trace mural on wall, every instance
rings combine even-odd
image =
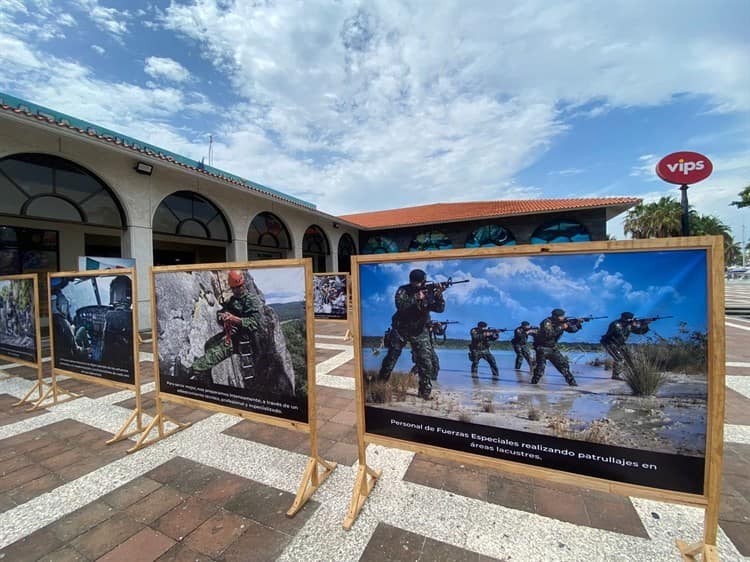
[[[441,231],[435,230],[433,231],[425,232],[418,235],[410,242],[408,249],[409,252],[422,251],[444,250],[453,248],[452,241]]]
[[[582,224],[572,220],[562,220],[560,221],[546,224],[537,229],[531,236],[530,243],[535,244],[561,243],[572,242],[583,242],[592,240],[588,231]]]
[[[490,247],[508,245],[515,245],[516,241],[514,236],[507,228],[494,224],[482,226],[474,230],[467,238],[465,245],[467,248]]]

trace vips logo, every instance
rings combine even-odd
[[[699,153],[683,151],[670,154],[660,160],[656,167],[656,172],[659,177],[665,181],[670,183],[682,185],[689,185],[702,181],[711,175],[713,168],[711,161],[705,156]]]

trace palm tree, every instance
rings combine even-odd
[[[740,196],[740,201],[735,201],[730,204],[739,208],[747,207],[750,206],[750,184],[737,194]]]
[[[681,235],[682,205],[671,196],[661,197],[658,202],[646,204],[640,203],[628,212],[623,225],[624,233],[630,233],[635,239],[677,236]]]

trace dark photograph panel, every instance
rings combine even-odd
[[[307,371],[307,338],[305,270],[303,266],[267,268],[179,271],[154,271],[154,296],[161,392],[213,403],[232,408],[303,422],[308,420]]]
[[[37,362],[37,349],[34,302],[34,285],[32,279],[26,279],[4,280],[0,279],[0,355],[32,362]]]
[[[702,494],[707,424],[708,263],[705,250],[674,250],[591,254],[440,259],[422,261],[360,264],[362,354],[367,432],[623,482]]]
[[[322,319],[328,319],[347,320],[348,299],[347,288],[347,275],[339,274],[316,274],[313,278],[314,288],[314,312],[315,318]]]
[[[132,279],[129,273],[125,274],[94,276],[57,276],[50,279],[54,349],[54,367],[63,370],[129,384],[135,384],[135,376],[133,346],[134,330],[132,315]]]

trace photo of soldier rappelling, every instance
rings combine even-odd
[[[154,272],[160,382],[162,391],[263,413],[300,420],[307,419],[307,375],[305,282],[304,267],[175,271],[163,268]]]
[[[705,263],[695,259],[684,272],[684,254],[625,252],[602,255],[467,256],[380,263],[373,258],[359,265],[362,366],[366,411],[386,411],[389,415],[424,416],[555,437],[628,447],[637,441],[646,450],[694,456],[704,454],[707,380],[705,284]],[[624,314],[622,302],[634,303]]]

